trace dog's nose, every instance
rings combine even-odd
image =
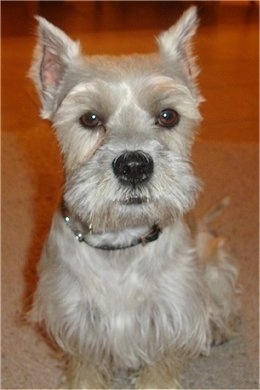
[[[125,152],[113,160],[112,167],[113,165],[113,170],[116,176],[122,183],[127,184],[131,184],[133,185],[147,181],[151,176],[153,172],[153,161],[152,157],[148,154],[142,151],[125,151]]]

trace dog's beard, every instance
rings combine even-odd
[[[170,151],[166,150],[154,152],[154,171],[152,177],[146,182],[134,185],[121,183],[115,176],[112,170],[113,153],[101,148],[90,160],[82,164],[68,176],[65,188],[64,199],[70,211],[84,223],[92,226],[94,232],[117,231],[121,229],[157,224],[161,227],[171,224],[179,216],[184,214],[194,206],[200,186],[198,179],[194,176],[189,161],[174,154]]]

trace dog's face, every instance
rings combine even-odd
[[[197,28],[196,9],[191,7],[171,29],[161,34],[158,39],[158,53],[144,56],[140,55],[116,57],[100,56],[82,57],[79,44],[73,41],[64,33],[43,19],[39,18],[39,40],[31,73],[39,92],[43,106],[42,116],[49,119],[53,122],[63,155],[66,175],[64,198],[69,209],[83,221],[93,225],[94,231],[118,230],[128,227],[157,223],[162,226],[172,223],[177,216],[186,212],[193,207],[199,185],[193,174],[190,162],[190,150],[200,118],[198,107],[201,100],[195,82],[196,70],[193,59],[190,54],[190,41]]]

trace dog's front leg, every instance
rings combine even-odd
[[[67,383],[64,388],[73,389],[109,389],[109,381],[108,377],[105,373],[105,370],[102,371],[100,367],[98,367],[88,360],[83,360],[79,358],[71,357],[68,363],[67,376],[66,381],[67,379]]]
[[[178,379],[179,372],[181,368],[183,360],[182,357],[178,356],[178,353],[174,354],[170,353],[161,360],[151,365],[145,365],[140,371],[136,383],[136,389],[179,389],[180,387]]]

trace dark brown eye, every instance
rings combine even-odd
[[[162,111],[161,111],[157,119],[157,123],[161,126],[170,128],[175,126],[179,121],[179,115],[175,110],[171,109],[166,109]]]
[[[97,114],[90,112],[91,113],[86,113],[81,116],[80,119],[80,123],[83,127],[87,128],[91,128],[92,129],[97,127],[101,125],[102,125],[102,121],[100,119]]]

